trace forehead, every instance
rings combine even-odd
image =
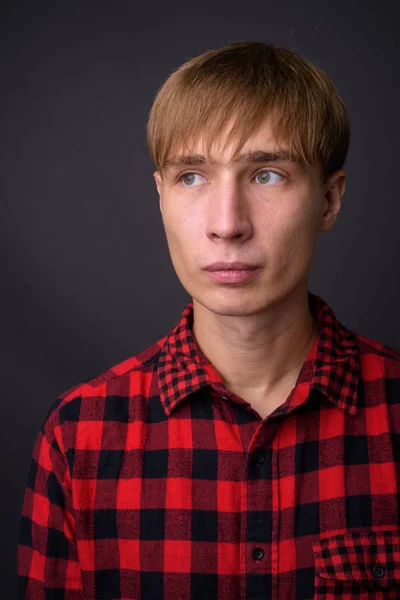
[[[196,136],[182,144],[172,147],[166,159],[162,170],[166,173],[188,166],[204,164],[206,163],[220,167],[228,166],[231,162],[235,164],[248,164],[280,161],[304,170],[300,160],[296,153],[290,152],[289,144],[277,139],[273,130],[271,118],[268,117],[250,134],[241,147],[237,148],[238,138],[227,138],[234,132],[235,122],[231,120],[225,128],[223,134],[215,139],[207,140],[209,152],[207,155],[204,134]],[[237,155],[233,156],[236,149]]]

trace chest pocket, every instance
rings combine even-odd
[[[400,598],[400,530],[390,531],[374,531],[349,532],[345,534],[322,538],[312,545],[314,554],[315,566],[314,600],[331,600],[355,598],[374,600],[384,600]]]

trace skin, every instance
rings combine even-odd
[[[319,167],[314,165],[304,170],[297,164],[287,160],[254,164],[239,164],[231,161],[233,146],[224,147],[224,138],[213,149],[212,156],[221,165],[199,164],[186,166],[163,173],[156,171],[154,175],[159,196],[160,208],[172,262],[179,280],[193,299],[194,317],[193,334],[201,350],[221,375],[228,390],[246,400],[264,418],[285,400],[296,382],[298,375],[318,332],[308,306],[308,276],[319,233],[328,231],[333,225],[339,213],[346,180],[345,170],[336,171],[324,184],[321,180]],[[203,268],[214,262],[236,260],[259,265],[259,270],[251,280],[237,284],[214,282]],[[259,150],[277,151],[287,148],[283,142],[278,145],[272,134],[271,122],[267,117],[260,127],[248,138],[240,152]],[[200,139],[191,150],[195,153],[204,154]],[[187,173],[183,179],[178,179],[182,173]]]

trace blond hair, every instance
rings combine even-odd
[[[185,147],[189,148],[200,136],[203,141],[206,155],[210,156],[211,147],[219,138],[232,118],[233,125],[226,138],[226,143],[234,145],[233,159],[248,138],[268,115],[272,115],[273,134],[278,143],[284,141],[288,146],[289,152],[305,166],[319,164],[323,181],[343,166],[348,152],[350,133],[350,125],[347,111],[337,90],[324,71],[290,49],[276,46],[269,42],[238,42],[213,51],[208,51],[186,62],[174,71],[161,86],[150,109],[146,132],[147,146],[157,170],[162,173],[172,153]]]

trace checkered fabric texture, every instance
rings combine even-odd
[[[227,390],[219,373],[200,351],[192,334],[193,305],[190,301],[169,334],[147,349],[92,380],[66,391],[51,407],[36,440],[22,509],[18,555],[19,599],[34,600],[231,600],[400,599],[400,352],[344,328],[325,301],[309,292],[309,307],[320,329],[288,400],[263,421],[246,400]]]

